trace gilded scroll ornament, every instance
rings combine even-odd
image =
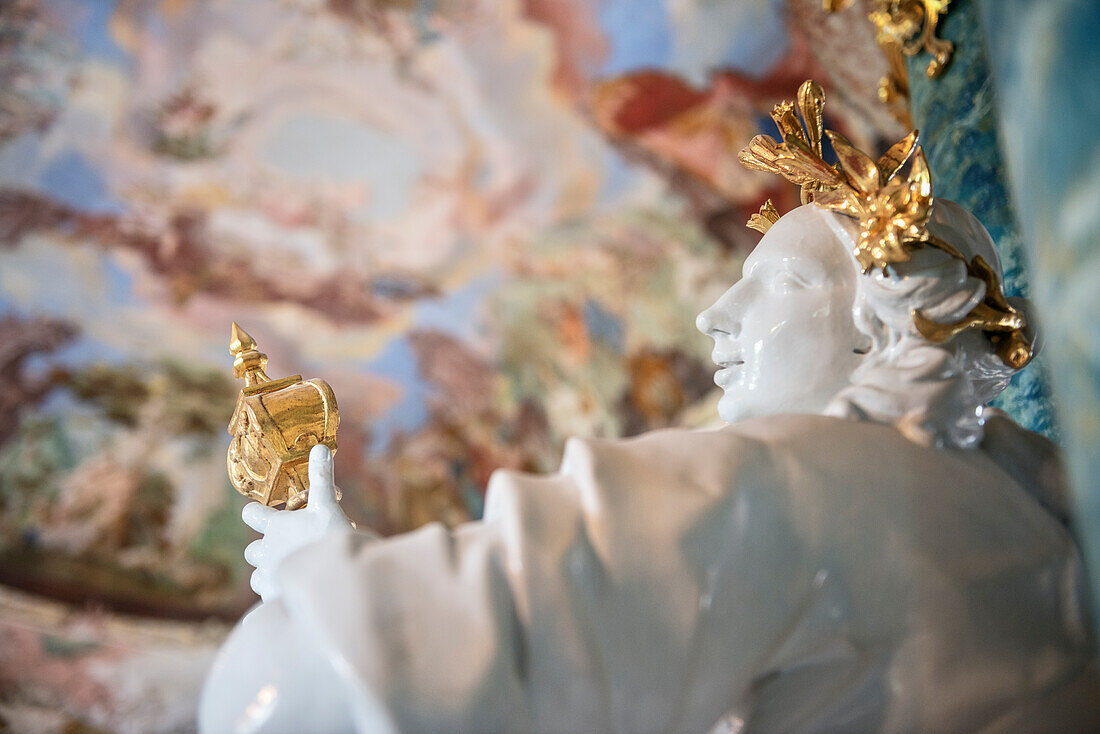
[[[954,47],[951,42],[935,37],[940,18],[947,9],[951,0],[892,0],[888,2],[880,2],[880,8],[870,14],[870,18],[878,29],[880,43],[895,42],[906,56],[914,56],[922,50],[933,56],[924,70],[928,78],[935,78],[942,74],[951,57]]]
[[[905,126],[911,125],[908,109],[909,85],[905,57],[915,55],[924,49],[933,57],[924,70],[929,79],[936,78],[943,72],[950,60],[954,47],[953,43],[936,37],[938,23],[950,4],[950,0],[874,0],[874,9],[867,15],[876,28],[876,39],[889,67],[887,73],[879,82],[878,97]],[[849,7],[854,0],[822,0],[824,11],[832,13]]]
[[[759,134],[738,155],[742,163],[752,169],[776,173],[801,187],[802,201],[856,219],[860,228],[853,254],[864,274],[876,269],[886,274],[890,265],[908,261],[913,248],[931,246],[965,262],[970,276],[984,280],[987,289],[983,300],[963,319],[953,324],[936,323],[917,312],[912,313],[916,330],[929,341],[941,342],[969,329],[981,329],[990,339],[1000,359],[1017,370],[1027,364],[1034,352],[1030,340],[1025,334],[1025,317],[1006,300],[1001,284],[990,266],[980,256],[968,261],[955,247],[929,232],[926,227],[931,215],[933,202],[931,174],[915,130],[890,147],[877,161],[858,149],[840,133],[822,128],[823,90],[811,79],[801,85],[798,95],[799,120],[790,101],[775,105],[772,114],[783,141]],[[821,144],[822,132],[831,142],[839,162],[832,166],[823,159]],[[755,217],[748,225],[760,230]]]
[[[339,413],[333,391],[327,383],[318,379],[303,381],[300,375],[273,380],[266,375],[267,356],[258,350],[255,340],[234,322],[231,328],[230,352],[234,356],[233,375],[245,381],[228,429],[233,438],[227,454],[227,467],[231,483],[238,492],[265,505],[293,510],[305,505],[308,498],[308,456],[313,446],[321,442],[335,452],[337,448],[335,437],[339,421]]]

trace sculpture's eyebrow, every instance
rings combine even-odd
[[[782,275],[789,275],[809,285],[819,285],[823,283],[826,277],[826,272],[821,263],[812,258],[793,256],[776,258],[765,258],[747,259],[743,268],[743,276],[765,279],[769,279]]]
[[[783,258],[781,269],[792,274],[809,285],[819,285],[825,282],[826,276],[826,269],[817,259],[803,257]]]

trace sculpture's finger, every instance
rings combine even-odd
[[[258,502],[251,502],[244,507],[242,511],[242,519],[249,527],[258,532],[262,533],[266,532],[267,527],[271,519],[277,515],[278,511],[273,508],[264,505]]]
[[[337,506],[336,489],[334,483],[334,468],[333,455],[330,449],[321,443],[311,449],[308,466],[309,484],[309,495],[306,509],[315,512],[330,511]]]
[[[247,546],[244,552],[244,557],[245,561],[254,567],[258,568],[264,557],[264,539],[258,539]]]

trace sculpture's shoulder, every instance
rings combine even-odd
[[[1064,551],[1072,541],[1063,521],[1065,484],[1056,447],[1044,437],[1027,431],[995,411],[987,422],[985,442],[975,449],[943,449],[916,443],[889,425],[820,416],[770,416],[731,426],[736,432],[768,447],[769,460],[788,469],[784,485],[796,501],[851,518],[850,506],[859,506],[877,512],[882,524],[896,523],[917,533],[914,542],[949,534],[957,543],[976,545],[987,541],[984,531],[995,532],[1002,538],[1013,536],[1010,544],[1017,550],[1051,547]],[[970,527],[958,526],[960,516],[970,518]]]
[[[1044,436],[1025,429],[1000,410],[987,409],[988,415],[984,428],[984,438],[980,450],[1008,475],[1017,479],[1040,504],[1063,524],[1068,525],[1070,512],[1067,479],[1060,449],[1056,444]]]
[[[893,426],[820,415],[778,415],[756,418],[713,429],[664,429],[625,439],[569,438],[559,472],[551,477],[534,477],[516,472],[498,471],[490,484],[487,517],[499,500],[492,495],[557,493],[580,507],[600,507],[629,513],[642,497],[652,495],[654,504],[670,495],[713,499],[747,492],[764,495],[793,513],[821,519],[831,511],[847,513],[849,503],[917,503],[928,518],[973,507],[987,518],[1010,522],[1026,518],[1060,522],[1064,508],[1064,485],[1056,448],[1050,442],[995,414],[989,422],[986,441],[980,449],[940,449],[913,442]],[[798,508],[818,507],[816,515]]]
[[[944,450],[915,443],[890,425],[813,414],[794,414],[759,417],[712,429],[662,429],[626,439],[571,439],[567,442],[561,473],[589,478],[590,483],[662,484],[665,488],[683,486],[726,492],[747,481],[754,484],[769,483],[778,488],[807,484],[831,494],[827,483],[867,486],[880,492],[907,491],[927,484],[927,479],[946,472],[954,475],[953,488],[983,483],[1010,486],[1029,481],[1038,471],[1016,472],[1028,462],[1046,465],[1038,452],[1018,440],[1019,427],[997,424],[997,445],[1002,448],[993,453],[971,450]],[[1013,466],[1004,466],[1004,455],[1015,450],[1022,452]],[[818,478],[809,482],[808,471]],[[1000,434],[1018,439],[1010,442]]]
[[[892,426],[818,415],[777,415],[748,420],[713,430],[664,430],[621,441],[574,440],[567,450],[563,470],[582,466],[605,497],[621,498],[612,507],[626,507],[645,494],[692,493],[721,499],[783,521],[798,538],[823,538],[828,546],[857,533],[861,536],[851,547],[858,550],[864,542],[882,542],[898,554],[898,563],[909,563],[913,558],[934,559],[949,567],[959,555],[975,553],[994,538],[1003,545],[1001,559],[1069,557],[1077,553],[1064,522],[1064,485],[1056,448],[1050,442],[995,414],[988,423],[987,440],[979,449],[940,449],[913,442]],[[837,549],[819,546],[810,551],[827,555]]]
[[[1015,476],[985,450],[941,450],[913,442],[892,426],[814,415],[778,415],[749,420],[711,430],[664,429],[627,439],[571,439],[558,474],[539,478],[512,472],[498,473],[491,486],[486,518],[500,527],[523,578],[517,581],[519,607],[560,632],[533,659],[553,659],[573,637],[596,648],[627,690],[641,691],[670,710],[681,680],[706,681],[733,690],[763,679],[771,681],[754,717],[784,731],[783,717],[806,713],[814,691],[862,707],[862,689],[827,688],[838,680],[861,680],[860,666],[878,666],[904,683],[915,721],[952,722],[964,715],[949,694],[951,675],[973,674],[999,681],[991,700],[1010,701],[1027,690],[996,672],[1023,670],[1039,648],[1058,649],[1058,675],[1077,668],[1087,645],[1080,608],[1072,595],[1045,589],[1051,578],[1070,584],[1077,569],[1076,553],[1066,528],[1034,499],[1027,471]],[[923,677],[964,644],[969,651],[967,663],[943,669],[943,684]],[[675,641],[687,639],[715,656],[690,656]],[[799,675],[808,659],[820,668],[811,682]],[[701,682],[694,693],[702,701],[715,692]],[[634,640],[645,637],[645,654],[632,655]],[[1019,641],[1010,651],[1002,648],[1003,638]],[[1018,438],[1011,425],[996,428]],[[660,717],[643,709],[639,719]]]

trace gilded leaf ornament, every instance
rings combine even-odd
[[[758,213],[752,215],[748,221],[746,226],[762,233],[766,233],[774,223],[778,221],[780,216],[771,199],[768,199],[760,208]]]
[[[739,160],[749,168],[778,174],[801,187],[802,200],[856,220],[860,226],[853,253],[864,275],[876,269],[889,276],[888,266],[909,261],[913,249],[926,246],[936,248],[965,263],[970,276],[984,280],[987,291],[982,301],[958,323],[942,324],[914,311],[912,315],[917,332],[930,341],[943,342],[966,330],[979,329],[987,335],[1001,360],[1019,370],[1034,356],[1031,341],[1025,335],[1026,319],[1004,296],[1002,285],[993,269],[979,255],[968,262],[958,249],[926,230],[934,202],[931,171],[915,130],[896,142],[876,161],[839,133],[823,127],[824,93],[820,85],[811,79],[802,84],[797,94],[797,117],[794,102],[780,102],[771,113],[783,141],[757,134],[739,153]],[[749,221],[747,226],[765,233],[780,217],[769,199]],[[829,139],[839,162],[832,166],[823,158],[822,137]]]
[[[776,173],[801,186],[801,199],[804,204],[812,201],[814,193],[832,188],[841,183],[841,174],[822,159],[822,147],[824,92],[817,82],[810,80],[802,84],[798,92],[799,108],[802,118],[802,123],[794,113],[795,105],[791,102],[781,102],[774,107],[771,115],[783,139],[781,143],[766,135],[758,135],[737,155],[742,164],[752,169]]]

